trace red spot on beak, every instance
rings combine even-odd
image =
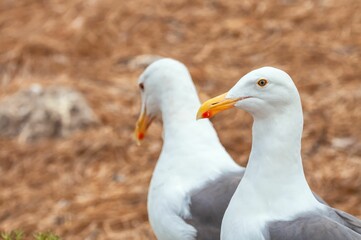
[[[138,139],[141,140],[144,138],[144,133],[139,133],[138,135]]]
[[[202,118],[210,118],[211,117],[211,113],[208,111],[207,111],[202,114]]]

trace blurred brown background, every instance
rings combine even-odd
[[[154,123],[143,145],[137,148],[132,139],[132,132],[139,111],[140,101],[136,81],[145,64],[156,55],[176,58],[188,66],[202,99],[217,95],[227,90],[244,74],[257,67],[269,65],[284,69],[292,76],[298,87],[303,101],[305,124],[303,143],[303,156],[306,175],[312,188],[333,206],[361,217],[361,33],[361,2],[357,0],[338,1],[334,0],[270,0],[264,1],[248,0],[206,1],[190,0],[134,1],[102,0],[72,0],[22,1],[0,0],[0,131],[0,215],[0,230],[22,229],[29,234],[37,231],[52,230],[64,239],[155,239],[147,221],[146,202],[148,184],[162,144],[160,123]],[[251,143],[251,117],[240,111],[231,111],[216,117],[213,121],[226,148],[240,164],[246,165]]]

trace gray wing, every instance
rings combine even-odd
[[[339,216],[338,210],[330,209],[325,213],[309,213],[298,217],[290,221],[275,221],[268,224],[269,234],[269,239],[272,240],[343,240],[361,240],[361,234],[350,228],[347,222],[358,221],[360,220],[351,218],[351,220],[345,220],[351,217],[347,214],[347,217]]]
[[[184,221],[196,228],[197,232],[197,240],[213,240],[220,239],[220,232],[223,216],[234,193],[245,171],[241,171],[239,172],[232,172],[225,174],[214,180],[209,182],[202,188],[191,193],[191,202],[190,206],[191,218]]]
[[[339,217],[344,221],[344,225],[345,225],[349,228],[358,233],[361,234],[361,220],[347,213],[337,209],[333,209],[338,216]]]
[[[220,239],[220,232],[222,220],[229,203],[244,174],[244,170],[237,172],[230,172],[223,175],[213,181],[208,182],[204,187],[193,192],[191,192],[191,202],[190,206],[191,218],[184,220],[189,224],[196,228],[197,232],[197,240],[213,240]],[[314,195],[318,201],[326,205],[328,204],[314,193]]]

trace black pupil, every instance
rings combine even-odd
[[[260,80],[260,85],[263,86],[266,84],[265,80]]]

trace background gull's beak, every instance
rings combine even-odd
[[[222,111],[232,108],[236,102],[240,100],[240,98],[232,99],[227,99],[225,98],[228,92],[208,100],[202,104],[197,113],[197,120],[199,119],[206,118],[210,118]]]
[[[143,104],[142,109],[140,115],[136,123],[134,134],[135,139],[138,145],[140,145],[142,140],[144,139],[146,132],[150,125],[153,119],[153,118],[147,115],[146,110],[146,108]]]

